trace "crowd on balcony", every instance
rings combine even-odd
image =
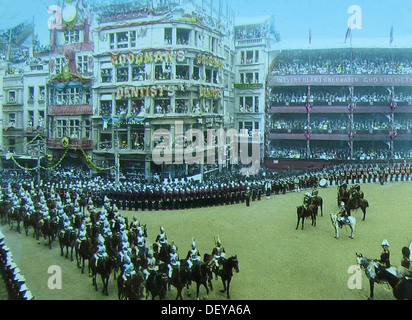
[[[387,75],[396,74],[412,74],[412,60],[408,54],[393,53],[388,51],[377,51],[373,50],[368,53],[354,50],[352,53],[347,50],[331,50],[327,51],[317,50],[309,50],[305,52],[296,50],[293,52],[285,51],[279,55],[273,69],[273,73],[277,75],[294,75],[299,74],[303,75],[308,74],[321,75],[356,74],[360,75],[383,74]]]
[[[350,128],[350,124],[348,120],[344,121],[339,119],[333,120],[325,118],[321,120],[312,120],[310,123],[311,132],[319,132],[348,131]],[[303,132],[307,127],[306,120],[291,120],[279,119],[269,123],[272,132]],[[392,128],[389,120],[382,121],[368,120],[355,120],[353,123],[353,129],[356,131],[366,131],[371,132],[381,130],[391,130]],[[404,130],[409,132],[412,128],[412,120],[404,119],[399,120],[395,120],[393,124],[393,130]]]
[[[351,98],[350,94],[323,92],[312,93],[309,100],[312,105],[346,105],[351,102]],[[307,101],[307,93],[295,93],[275,93],[270,96],[270,101],[272,105],[281,105],[285,106],[294,105],[305,105]],[[391,93],[381,94],[374,92],[375,93],[355,94],[353,98],[353,102],[358,105],[384,105],[389,106],[392,100]],[[403,104],[412,105],[412,94],[400,93],[394,95],[394,101],[398,104]]]
[[[271,147],[269,151],[269,156],[273,158],[286,159],[308,159],[331,160],[350,160],[350,152],[348,148],[329,148],[325,147],[319,148],[311,148],[309,157],[307,154],[306,148]],[[367,160],[391,160],[391,154],[388,148],[358,148],[353,150],[353,160],[358,160],[362,161]],[[393,152],[393,159],[398,160],[408,160],[412,159],[412,149],[408,150],[398,150]]]

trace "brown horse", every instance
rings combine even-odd
[[[352,187],[349,192],[350,195],[348,201],[344,204],[347,212],[349,216],[352,210],[354,210],[361,209],[363,213],[363,221],[365,221],[366,217],[366,210],[369,206],[368,200],[364,199],[364,197],[363,192],[359,191],[356,187]]]
[[[312,204],[313,204],[320,208],[321,210],[321,215],[323,218],[323,201],[322,197],[318,196],[314,196],[312,199]]]
[[[308,206],[308,209],[307,209],[302,205],[298,207],[297,208],[297,212],[298,220],[296,228],[296,231],[299,227],[300,220],[302,220],[302,231],[304,228],[304,222],[305,218],[309,218],[309,216],[312,220],[312,226],[316,226],[316,217],[318,213],[318,208],[316,205],[312,204]]]

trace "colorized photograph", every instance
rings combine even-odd
[[[154,315],[190,317],[239,316],[258,317],[254,302],[300,300],[334,301],[412,300],[412,119],[412,1],[403,0],[218,0],[1,0],[0,21],[0,300],[167,301],[154,305]],[[172,303],[182,299],[186,304]]]

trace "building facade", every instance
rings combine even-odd
[[[215,8],[204,8],[200,1],[190,2],[182,2],[178,4],[168,3],[157,3],[149,13],[146,7],[137,4],[114,8],[110,6],[101,9],[96,19],[97,26],[94,30],[95,34],[93,102],[94,107],[93,124],[94,158],[101,167],[119,166],[137,172],[144,172],[146,177],[150,177],[152,172],[166,172],[165,177],[201,174],[205,169],[203,162],[206,156],[189,166],[184,152],[190,145],[195,144],[197,155],[207,151],[207,131],[232,126],[229,116],[234,99],[231,86],[234,75],[232,63],[234,52],[233,43],[225,34],[234,28],[230,20],[231,14],[211,16],[205,12],[214,12]],[[161,146],[165,146],[165,150],[170,156],[154,161],[154,151]],[[185,136],[191,129],[198,134],[197,138]]]

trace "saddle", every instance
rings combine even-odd
[[[344,225],[350,224],[350,221],[348,217],[346,216],[347,217],[342,217],[338,218],[338,222],[340,227],[342,227]]]

